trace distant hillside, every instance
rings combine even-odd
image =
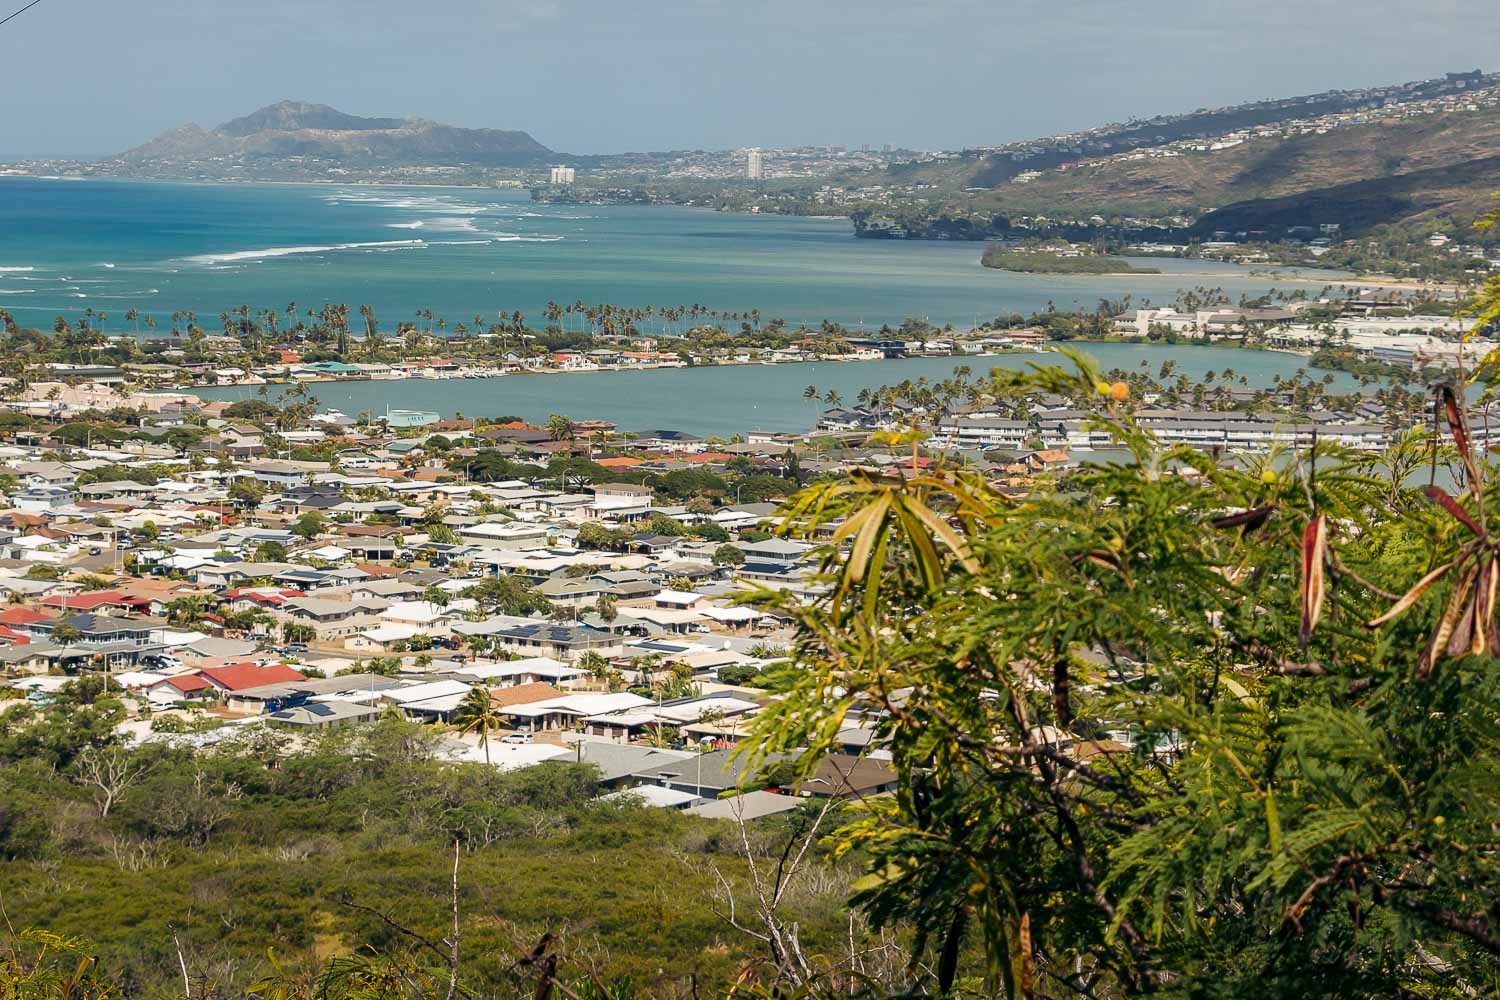
[[[204,175],[282,176],[299,168],[337,168],[356,169],[472,165],[489,167],[530,166],[544,162],[556,154],[523,131],[461,128],[418,119],[362,118],[326,106],[285,100],[209,130],[190,124],[170,131],[101,164],[122,173],[162,176]]]
[[[364,118],[344,113],[329,106],[291,101],[283,101],[221,125],[216,131],[227,136],[247,136],[262,131],[288,131],[311,130],[342,131],[367,131],[401,129],[410,124],[407,120],[396,118]]]
[[[898,220],[911,232],[929,236],[936,220],[1009,220],[1043,217],[1054,223],[1086,224],[1097,217],[1109,222],[1176,220],[1200,231],[1284,230],[1296,226],[1339,224],[1346,237],[1374,234],[1386,228],[1412,225],[1451,233],[1466,229],[1493,204],[1488,195],[1500,187],[1495,161],[1500,149],[1500,105],[1399,117],[1298,134],[1250,137],[1234,144],[1203,143],[1197,150],[1179,145],[1102,159],[1086,159],[989,186],[980,182],[991,166],[971,160],[929,163],[892,171],[886,182],[925,185],[926,219],[903,217]],[[952,232],[946,238],[984,238],[996,229],[981,221],[970,235]],[[1485,239],[1500,238],[1492,229]]]
[[[1038,214],[1066,217],[1085,215],[1156,217],[1179,215],[1195,218],[1210,211],[1251,200],[1285,198],[1296,194],[1423,171],[1439,170],[1494,156],[1500,148],[1500,107],[1475,111],[1432,115],[1336,129],[1325,133],[1249,140],[1227,149],[1085,163],[1066,170],[1046,172],[1027,183],[1010,182],[981,193],[976,200],[983,208],[1012,216]]]
[[[1478,217],[1496,208],[1493,192],[1500,191],[1500,155],[1440,167],[1310,190],[1279,198],[1255,199],[1231,204],[1203,215],[1193,227],[1194,235],[1208,240],[1217,232],[1239,233],[1262,232],[1280,236],[1293,227],[1338,222],[1345,237],[1360,237],[1398,226],[1423,232],[1467,230]]]

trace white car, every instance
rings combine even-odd
[[[533,734],[529,733],[517,732],[506,735],[502,738],[501,742],[505,744],[530,744],[534,742]]]

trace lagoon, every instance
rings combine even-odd
[[[802,398],[807,385],[816,385],[823,394],[833,388],[850,404],[861,389],[925,377],[934,383],[950,376],[958,365],[968,365],[977,377],[995,367],[1022,368],[1029,364],[1067,364],[1066,358],[1046,353],[1011,353],[985,357],[896,359],[883,361],[731,366],[519,375],[482,379],[316,382],[309,387],[322,407],[339,409],[353,416],[365,410],[377,415],[388,408],[432,410],[444,415],[513,415],[539,423],[555,412],[577,419],[610,420],[623,430],[672,429],[723,437],[754,430],[798,432],[811,428],[823,406]],[[1081,346],[1105,367],[1158,372],[1162,362],[1171,358],[1181,373],[1193,378],[1230,369],[1253,385],[1270,385],[1277,375],[1289,379],[1306,364],[1305,356],[1227,347],[1100,343]],[[284,387],[274,385],[191,390],[206,399],[253,399],[262,387],[273,400]],[[1346,390],[1355,385],[1351,377],[1336,375],[1335,387]]]

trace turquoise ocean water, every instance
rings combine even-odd
[[[1201,284],[1222,285],[1232,296],[1263,291],[1270,282],[1229,265],[1163,260],[1160,267],[1213,275],[1049,276],[1012,274],[983,269],[978,244],[854,240],[847,221],[729,214],[674,207],[540,206],[516,191],[312,185],[203,185],[0,177],[0,305],[30,324],[92,308],[109,313],[111,329],[124,329],[123,312],[133,307],[162,319],[175,310],[194,310],[205,327],[227,308],[369,303],[388,327],[427,307],[455,322],[519,309],[537,321],[548,300],[630,306],[700,304],[729,312],[759,308],[764,317],[815,323],[824,319],[877,325],[913,316],[964,325],[1005,312],[1096,305],[1101,296],[1169,303],[1178,289]]]

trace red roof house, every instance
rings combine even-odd
[[[305,680],[307,676],[290,667],[283,664],[261,666],[249,662],[202,669],[197,673],[219,690],[235,692],[271,684]]]

